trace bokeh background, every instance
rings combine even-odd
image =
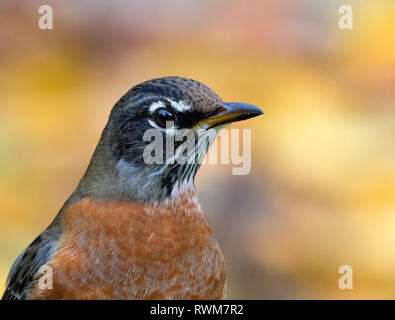
[[[227,260],[229,274],[227,298],[272,299],[319,299],[395,298],[395,1],[366,1],[264,0],[247,1],[229,0],[53,1],[32,1],[22,2],[0,0],[0,293],[4,289],[7,273],[14,259],[50,222],[75,187],[84,172],[113,105],[131,86],[151,78],[169,75],[185,76],[204,82],[227,101],[242,101],[258,105],[265,111],[265,115],[233,126],[252,129],[252,170],[248,176],[232,176],[231,165],[207,165],[202,167],[196,181],[200,200]],[[354,15],[354,30],[339,30],[337,10],[341,4],[351,4]],[[54,30],[38,29],[39,5],[50,4],[54,12]],[[353,290],[338,289],[338,267],[350,264],[354,273]]]

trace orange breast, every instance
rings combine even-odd
[[[53,269],[53,289],[40,289],[37,281],[28,298],[37,299],[218,299],[223,296],[225,285],[225,266],[223,256],[201,211],[192,194],[186,194],[178,199],[157,205],[138,205],[127,202],[97,202],[88,198],[71,205],[63,212],[64,231],[58,250],[47,264]]]

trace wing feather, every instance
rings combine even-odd
[[[44,231],[20,254],[11,267],[7,280],[7,287],[2,297],[3,300],[22,300],[27,298],[28,290],[36,274],[40,267],[49,261],[58,248],[58,244],[61,233],[61,228],[56,225],[52,225]]]

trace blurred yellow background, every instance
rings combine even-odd
[[[82,177],[112,107],[117,100],[133,85],[152,78],[169,75],[189,77],[200,81],[212,88],[226,101],[242,101],[260,106],[266,115],[234,126],[252,129],[252,170],[248,176],[232,176],[231,166],[209,165],[201,167],[196,183],[200,201],[226,257],[229,273],[227,298],[272,299],[313,299],[395,298],[395,1],[367,1],[263,0],[247,1],[228,0],[54,1],[28,1],[22,5],[10,0],[1,0],[0,8],[0,293],[4,288],[7,274],[12,263],[24,248],[49,224]],[[337,9],[343,4],[351,4],[354,16],[354,30],[339,30]],[[54,13],[54,30],[40,30],[38,7],[50,3]],[[338,268],[342,265],[351,265],[354,275],[352,290],[340,290]]]

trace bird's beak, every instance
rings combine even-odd
[[[233,122],[244,120],[263,114],[263,111],[256,106],[244,103],[227,102],[223,104],[225,110],[218,114],[212,116],[197,123],[195,127],[203,127],[207,129],[227,124]]]

